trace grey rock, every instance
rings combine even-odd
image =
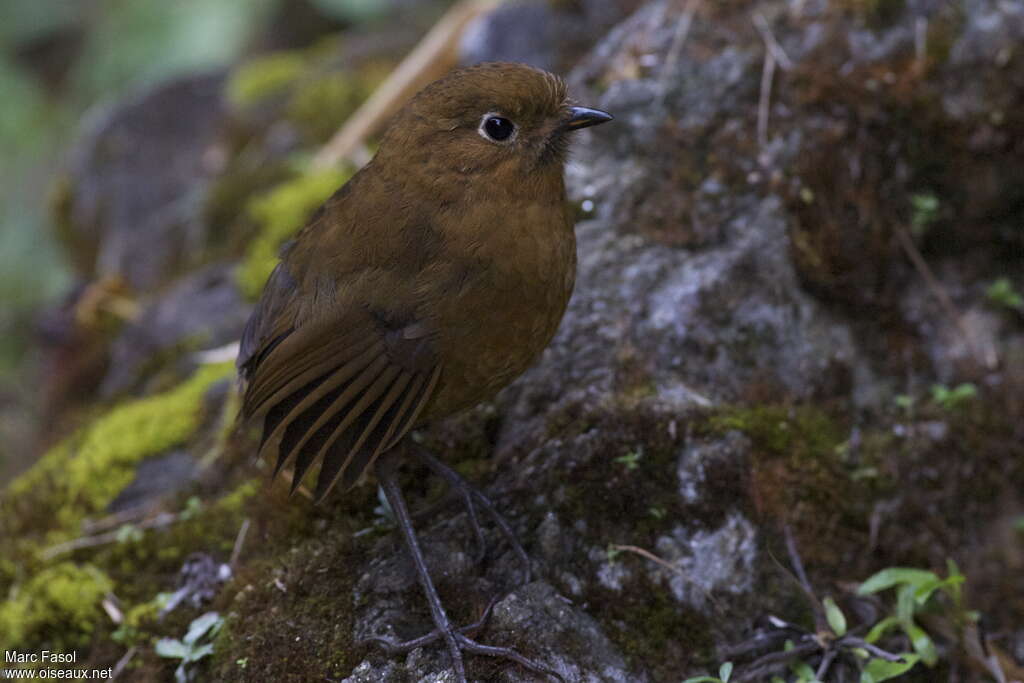
[[[251,310],[251,304],[245,301],[235,285],[230,268],[221,264],[204,268],[184,277],[169,288],[149,298],[140,317],[125,326],[111,346],[111,364],[99,390],[102,397],[109,397],[130,389],[151,365],[174,352],[217,347],[238,339]]]
[[[87,119],[81,139],[72,152],[69,167],[69,194],[65,215],[78,266],[84,277],[119,275],[134,288],[150,291],[186,265],[194,265],[193,256],[201,254],[210,234],[201,216],[203,193],[211,177],[218,171],[216,141],[223,112],[221,97],[222,73],[180,78],[142,91],[124,103],[98,108]]]
[[[181,490],[197,476],[198,464],[191,454],[184,450],[174,450],[172,452],[147,458],[138,465],[134,479],[124,488],[110,504],[106,510],[110,513],[117,513],[152,504]]]

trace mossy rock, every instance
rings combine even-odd
[[[222,363],[200,367],[188,380],[165,392],[117,406],[47,452],[36,465],[11,483],[0,501],[5,520],[4,529],[14,535],[44,536],[47,543],[58,543],[75,534],[85,516],[101,512],[134,477],[135,467],[143,458],[185,443],[203,421],[202,399],[212,384],[232,375],[233,363]]]
[[[44,647],[54,650],[68,650],[88,644],[99,620],[106,618],[100,604],[103,597],[113,589],[113,582],[103,571],[90,564],[79,565],[71,562],[63,562],[39,571],[26,582],[12,590],[6,602],[0,604],[0,650],[38,650]]]

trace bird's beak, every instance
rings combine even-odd
[[[568,130],[578,130],[584,128],[601,124],[613,119],[613,116],[603,111],[584,107],[569,107],[569,117],[563,121],[563,127]]]

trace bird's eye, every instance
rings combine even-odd
[[[484,118],[481,129],[485,136],[495,141],[506,141],[512,136],[516,129],[515,125],[508,119],[503,117],[493,115],[489,115]]]

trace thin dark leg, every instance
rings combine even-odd
[[[539,675],[551,676],[565,683],[561,675],[524,657],[510,648],[487,646],[476,642],[453,627],[442,605],[438,594],[431,579],[411,521],[410,515],[397,481],[397,467],[402,453],[401,449],[396,449],[379,457],[375,465],[376,474],[410,553],[422,588],[426,596],[437,631],[407,643],[397,644],[381,639],[370,639],[371,642],[381,642],[391,651],[402,651],[428,644],[440,637],[444,639],[450,655],[454,672],[459,683],[467,683],[461,651],[508,659],[515,662]],[[493,507],[482,495],[474,491],[476,499],[494,514]],[[464,629],[470,631],[489,617],[494,601],[492,601],[480,622]],[[511,535],[511,529],[505,523],[503,529]],[[459,481],[463,481],[458,475],[452,472]]]
[[[426,596],[434,623],[446,643],[457,680],[464,683],[466,679],[460,648],[455,639],[454,630],[442,605],[435,587],[431,579],[411,521],[409,513],[397,481],[397,467],[401,452],[396,449],[379,457],[376,463],[376,473],[413,561],[422,588]]]
[[[413,649],[427,645],[434,642],[440,638],[440,631],[434,630],[426,635],[406,641],[398,642],[381,637],[370,637],[359,640],[359,644],[375,644],[392,654],[399,654],[406,653]],[[459,629],[459,633],[463,635],[474,635],[484,627],[489,620],[495,606],[500,599],[495,596],[489,603],[480,619]]]
[[[524,571],[520,586],[527,584],[531,578],[531,565],[528,555],[508,523],[493,504],[480,490],[473,486],[453,469],[449,467],[424,448],[418,446],[413,449],[416,455],[436,474],[444,479],[462,497],[469,514],[470,520],[479,543],[483,544],[483,534],[479,527],[475,511],[474,500],[490,515],[522,564]]]

